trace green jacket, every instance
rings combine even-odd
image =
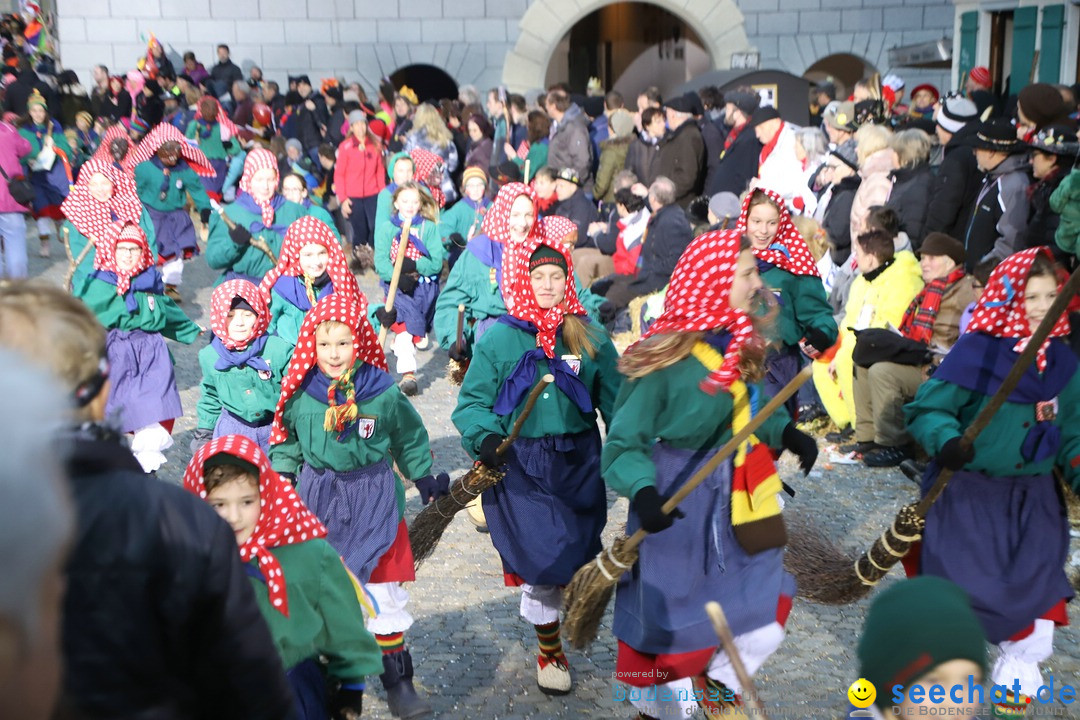
[[[134,174],[138,195],[143,204],[163,212],[185,209],[188,193],[198,210],[210,209],[210,201],[200,178],[186,162],[171,169],[167,183],[163,170],[159,168],[151,161],[145,161],[136,166]],[[161,191],[163,186],[167,188],[166,197],[162,200]]]
[[[450,236],[455,233],[460,234],[465,241],[469,240],[472,235],[480,234],[484,215],[490,207],[490,202],[482,212],[475,210],[463,199],[455,204],[451,209],[441,214],[439,225],[439,234],[442,239],[444,247],[449,249],[451,245]]]
[[[31,146],[31,152],[20,158],[20,162],[28,169],[31,162],[36,158],[43,148],[43,143],[39,141],[37,135],[31,128],[23,127],[18,130],[19,134],[28,140]],[[74,153],[69,143],[65,134],[61,132],[51,132],[50,134],[53,139],[55,149],[62,152],[67,156],[69,163],[73,165],[75,161]],[[58,158],[56,162],[60,162]]]
[[[228,226],[217,213],[211,215],[206,252],[207,263],[211,268],[224,271],[216,285],[226,280],[224,272],[230,271],[261,279],[274,265],[266,254],[250,244],[238,245],[231,240]],[[298,204],[287,201],[276,212],[274,223],[278,225],[287,225],[308,214],[306,208]],[[225,211],[236,224],[249,228],[256,223],[263,223],[260,215],[232,203],[225,207]],[[284,235],[267,228],[256,234],[264,239],[277,258],[280,255]]]
[[[531,143],[526,159],[529,163],[528,177],[524,179],[526,183],[531,182],[537,171],[546,166],[548,162],[549,146],[547,142]],[[524,165],[526,161],[519,158],[515,155],[512,159],[517,164],[524,170]]]
[[[633,135],[622,138],[611,138],[601,143],[601,152],[594,187],[594,197],[607,203],[614,204],[614,176],[624,168],[630,143],[634,139]]]
[[[88,237],[84,235],[68,220],[64,220],[61,230],[67,237],[73,257],[77,259],[90,241]],[[94,269],[93,265],[96,254],[96,250],[92,245],[83,260],[78,264],[73,275],[73,287],[78,286],[82,280]],[[139,219],[139,226],[146,235],[155,263],[158,258],[156,239],[156,233],[148,213],[142,212]]]
[[[224,371],[215,369],[219,356],[214,346],[208,345],[199,351],[198,360],[202,373],[201,392],[197,407],[198,429],[213,429],[223,409],[249,423],[261,422],[272,418],[280,392],[281,382],[294,348],[281,338],[270,336],[260,356],[267,361],[271,369],[271,377],[261,378],[256,370],[248,366],[230,368]]]
[[[280,562],[286,586],[289,615],[284,615],[270,604],[267,582],[249,575],[256,599],[286,669],[290,669],[305,660],[326,658],[329,676],[344,683],[362,683],[365,677],[381,673],[383,669],[380,650],[373,636],[365,627],[359,603],[351,580],[338,554],[325,539],[319,538],[299,543],[270,548],[269,552]],[[254,558],[249,564],[257,569],[258,561]]]
[[[816,328],[825,333],[834,343],[838,335],[838,328],[830,307],[820,278],[812,276],[799,276],[774,266],[761,275],[763,284],[778,296],[780,306],[775,330],[781,342],[786,346],[796,346],[805,336],[809,328]]]
[[[79,284],[73,287],[73,295],[83,301],[95,314],[106,329],[133,330],[142,330],[148,333],[160,333],[165,337],[186,344],[191,344],[202,331],[200,327],[186,316],[169,296],[136,291],[135,296],[139,308],[133,313],[127,309],[124,298],[118,294],[116,286],[87,274]]]
[[[698,385],[710,373],[692,354],[674,364],[637,379],[629,379],[624,383],[616,404],[614,421],[609,425],[601,460],[602,474],[608,486],[621,495],[631,499],[643,487],[655,484],[655,467],[652,460],[653,447],[659,439],[673,448],[686,449],[716,448],[731,439],[733,399],[729,393],[721,391],[714,395],[706,394]],[[768,418],[754,435],[771,448],[780,448],[782,432],[791,419],[781,406]],[[762,394],[761,406],[766,401]]]
[[[420,275],[428,277],[437,276],[441,273],[446,254],[446,250],[440,238],[438,223],[423,219],[419,226],[413,225],[410,235],[415,236],[418,228],[421,241],[430,255],[416,260],[417,270]],[[376,230],[374,246],[375,268],[381,280],[388,283],[392,280],[394,265],[389,257],[393,242],[401,233],[401,229],[391,221],[387,221]]]
[[[276,286],[271,289],[271,300],[270,305],[271,317],[267,332],[280,338],[291,346],[295,346],[299,335],[299,331],[307,312],[298,307],[281,295]],[[329,282],[317,294],[317,301],[332,293],[333,287]]]
[[[221,139],[221,123],[215,123],[210,129],[208,136],[204,138],[199,137],[199,120],[192,120],[187,127],[186,137],[196,141],[200,150],[210,159],[226,160],[242,152],[238,139],[230,141],[230,145],[227,149]]]
[[[392,194],[388,187],[384,187],[377,195],[377,199],[375,217],[374,221],[376,230],[383,227],[384,224],[390,220],[394,212]]]
[[[458,396],[458,402],[451,419],[462,436],[462,446],[475,458],[481,442],[488,434],[508,435],[524,404],[520,404],[510,416],[497,416],[492,410],[500,389],[524,353],[536,349],[536,336],[503,323],[495,323],[476,344],[473,357]],[[602,327],[592,323],[591,327],[596,354],[594,358],[582,357],[578,374],[588,390],[594,406],[609,424],[622,380],[616,368],[618,354]],[[529,438],[577,433],[596,427],[596,413],[585,414],[561,391],[552,384],[541,395],[534,409],[525,422],[520,435]],[[555,347],[555,357],[572,354],[560,335]],[[536,361],[538,378],[547,371],[547,363]]]

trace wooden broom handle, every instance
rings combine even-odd
[[[542,376],[537,385],[533,387],[529,394],[525,405],[521,413],[515,422],[510,433],[497,448],[496,452],[500,457],[504,455],[512,444],[517,439],[525,421],[532,411],[540,395],[548,385],[554,382],[554,376],[549,373]]]
[[[662,510],[665,514],[669,514],[743,443],[781,406],[812,376],[812,365],[807,365],[788,383],[752,418],[750,422],[721,447],[716,452],[711,458],[664,503]],[[629,537],[622,548],[627,551],[635,548],[650,534],[642,528]]]
[[[460,348],[463,343],[463,337],[465,313],[466,308],[464,304],[458,304],[458,311],[456,337],[456,341],[459,347]]]
[[[709,616],[720,642],[730,661],[743,690],[742,697],[743,702],[753,711],[753,716],[769,720],[761,704],[751,677],[747,671],[734,641],[733,635],[720,604],[714,601],[709,601],[705,606],[706,611]]]
[[[387,299],[384,307],[387,312],[392,311],[398,289],[399,281],[409,242],[411,227],[411,219],[406,219],[402,225],[401,238],[391,280],[387,294]],[[387,332],[387,328],[380,323],[380,328],[378,340],[381,349],[384,344]]]

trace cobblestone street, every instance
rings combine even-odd
[[[462,514],[451,525],[437,550],[409,587],[416,623],[405,637],[415,656],[417,685],[429,696],[438,717],[459,719],[627,718],[636,716],[629,702],[614,700],[615,641],[610,633],[610,609],[597,641],[587,653],[568,651],[576,687],[567,698],[551,698],[540,693],[535,682],[536,640],[532,627],[518,617],[519,591],[503,586],[501,566],[487,536],[477,532]],[[847,688],[856,678],[855,647],[868,602],[838,608],[813,605],[797,599],[789,620],[787,640],[756,677],[770,718],[844,718]],[[787,502],[786,511],[809,516],[846,547],[863,548],[887,526],[897,508],[915,496],[916,488],[898,471],[838,465],[826,471],[828,452],[823,449],[819,465],[810,478],[802,478],[790,457],[784,456],[780,472],[798,494]],[[470,464],[450,420],[457,392],[445,379],[446,353],[437,348],[419,354],[421,394],[413,400],[425,420],[435,457],[435,469],[459,476]],[[164,481],[178,483],[188,458],[200,380],[196,355],[206,338],[189,347],[170,342],[186,416],[176,422],[174,447],[168,452],[169,462],[159,474]],[[216,273],[199,257],[185,269],[182,309],[199,324],[208,327],[210,294]],[[1055,639],[1056,654],[1044,673],[1057,683],[1080,684],[1080,631],[1072,627],[1060,630]],[[68,265],[61,246],[53,242],[51,260],[30,258],[31,274],[59,283]],[[378,678],[369,678],[364,717],[390,718]],[[611,495],[605,545],[623,529],[628,503]],[[407,519],[422,508],[415,489],[409,488]],[[359,278],[371,300],[379,299],[373,275]],[[1080,717],[1080,708],[1051,706],[1062,717]],[[1073,602],[1070,614],[1074,623],[1080,622],[1080,612]],[[896,569],[886,582],[895,582],[900,575]],[[1047,715],[1051,705],[1039,709]]]

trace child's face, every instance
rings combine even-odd
[[[940,716],[975,718],[980,709],[980,704],[967,701],[979,697],[978,692],[969,692],[969,677],[973,677],[972,684],[977,685],[982,682],[982,672],[975,662],[964,659],[953,659],[935,667],[932,671],[914,681],[910,686],[919,685],[927,692],[936,684],[944,689],[944,701],[932,705],[936,714]],[[916,704],[908,697],[910,685],[906,690],[904,703],[892,711],[895,717],[916,717],[925,712],[927,708],[927,697],[923,696],[922,703]],[[950,692],[955,687],[959,687],[955,694],[961,697],[961,702],[956,702]]]
[[[524,242],[535,223],[535,210],[532,202],[527,195],[521,195],[514,200],[511,207],[508,222],[509,235],[512,242],[517,243]]]
[[[565,292],[567,281],[566,273],[558,266],[551,264],[546,264],[538,267],[530,273],[531,286],[541,309],[549,309],[561,303],[565,297]]]
[[[34,123],[38,125],[43,125],[47,117],[47,111],[43,106],[36,104],[31,106],[30,107],[28,113]]]
[[[395,184],[400,185],[413,179],[414,175],[414,166],[411,159],[403,158],[395,163],[393,170],[393,179]]]
[[[230,311],[227,316],[227,331],[230,339],[235,342],[242,343],[250,339],[254,329],[257,319],[257,315],[253,312],[241,308],[237,308]]]
[[[779,223],[779,211],[770,203],[762,203],[750,208],[747,219],[747,233],[755,249],[765,249],[776,235]]]
[[[753,297],[763,286],[762,282],[758,273],[755,258],[751,250],[747,249],[740,253],[728,301],[730,306],[734,309],[749,312],[751,308]]]
[[[301,152],[294,146],[288,146],[286,149],[286,153],[289,160],[294,162],[299,160]]]
[[[336,379],[354,364],[353,332],[346,326],[339,323],[324,323],[317,328],[315,333],[316,347],[316,359],[318,367],[324,374],[332,379]]]
[[[305,186],[304,181],[294,175],[288,175],[282,182],[282,195],[288,200],[299,204],[303,202],[305,195]]]
[[[244,476],[235,480],[220,485],[208,494],[207,501],[210,505],[233,529],[238,546],[242,546],[252,535],[261,514],[259,489],[256,481],[250,476]]]
[[[555,192],[555,182],[542,175],[536,175],[533,181],[534,189],[538,196],[542,198],[550,197]]]
[[[920,90],[915,93],[912,99],[915,106],[921,108],[927,108],[934,104],[934,97],[932,93],[927,90]]]
[[[96,173],[89,178],[88,189],[92,197],[99,202],[106,203],[112,198],[114,189],[114,184],[107,176],[101,173]]]
[[[1036,329],[1043,319],[1059,293],[1058,283],[1055,278],[1043,275],[1039,275],[1029,278],[1024,294],[1024,308],[1028,320],[1030,332],[1034,333]]]
[[[130,242],[117,242],[115,249],[116,266],[123,272],[130,272],[136,268],[140,257],[142,253],[142,249],[138,244]]]
[[[251,196],[257,200],[262,201],[267,201],[273,196],[276,190],[277,182],[277,171],[271,168],[262,168],[253,174],[249,184]]]
[[[88,132],[90,128],[90,124],[86,121],[85,117],[76,117],[76,125],[79,131],[84,133]]]
[[[464,188],[466,197],[475,202],[479,202],[486,190],[486,183],[482,180],[475,178],[471,178]]]
[[[323,274],[327,268],[329,256],[327,248],[317,243],[310,243],[301,248],[299,255],[299,263],[302,270],[307,277],[313,279],[317,278]]]
[[[400,193],[395,201],[395,207],[402,218],[414,218],[419,212],[421,203],[418,191],[409,189]]]
[[[333,168],[335,162],[335,158],[330,158],[320,155],[319,157],[320,163],[325,171]]]

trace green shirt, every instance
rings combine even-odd
[[[124,297],[118,294],[116,286],[100,279],[87,275],[79,284],[73,287],[73,295],[83,301],[95,314],[106,329],[142,330],[148,333],[160,333],[165,337],[186,344],[191,344],[202,331],[200,327],[186,316],[168,296],[136,291],[134,295],[139,308],[133,313],[126,308]]]
[[[66,234],[73,258],[77,259],[90,240],[78,230],[70,220],[65,220],[61,231]],[[73,287],[78,286],[85,277],[94,270],[93,265],[96,254],[96,249],[92,245],[83,260],[78,264],[73,275]],[[148,213],[142,212],[139,219],[139,226],[146,235],[155,264],[158,258],[156,239],[156,233]]]
[[[156,210],[166,212],[185,209],[188,193],[198,210],[210,209],[209,198],[199,177],[186,162],[171,168],[167,182],[164,172],[151,161],[145,161],[136,166],[134,174],[138,195],[143,204]],[[161,199],[162,187],[166,187],[166,197]]]
[[[446,254],[446,250],[440,238],[437,223],[418,217],[413,222],[419,221],[419,228],[415,223],[410,231],[411,236],[418,230],[421,241],[429,253],[429,257],[422,257],[416,260],[417,272],[422,276],[429,277],[436,276],[441,273]],[[398,227],[391,221],[387,221],[376,231],[374,245],[375,268],[382,281],[389,283],[393,275],[394,265],[391,261],[390,253],[393,242],[401,233],[402,228]]]
[[[289,615],[285,615],[271,605],[267,583],[255,577],[249,577],[258,604],[286,669],[310,659],[327,658],[329,676],[344,683],[360,683],[368,676],[383,672],[381,653],[373,636],[365,627],[362,612],[352,583],[339,556],[324,538],[317,539],[268,549],[280,564],[286,586]],[[257,568],[257,559],[249,562]]]
[[[282,379],[294,348],[279,337],[270,336],[260,356],[271,366],[271,376],[263,379],[254,368],[246,365],[221,371],[214,368],[220,357],[213,346],[208,345],[199,352],[198,359],[202,372],[201,393],[197,405],[198,429],[213,429],[223,409],[250,423],[262,422],[272,418],[280,392]]]
[[[210,267],[227,272],[231,271],[259,279],[274,266],[265,253],[250,244],[238,245],[231,240],[228,226],[217,213],[211,215],[206,252],[206,259]],[[287,201],[276,211],[274,225],[287,225],[308,214],[306,208],[298,204]],[[262,223],[261,214],[257,214],[233,203],[225,207],[225,212],[238,225],[249,228],[255,223]],[[283,235],[268,229],[252,234],[263,238],[276,257],[280,257]],[[224,272],[216,284],[222,283],[225,279]]]
[[[227,149],[221,139],[221,124],[216,122],[211,126],[207,138],[199,137],[199,129],[200,121],[192,120],[189,124],[185,136],[196,141],[200,150],[210,159],[226,160],[242,152],[239,141],[230,141],[230,145]]]
[[[522,401],[510,416],[498,416],[492,411],[499,390],[524,353],[536,349],[536,336],[503,323],[494,323],[476,345],[473,357],[458,396],[458,403],[452,415],[452,421],[462,435],[462,446],[475,458],[481,442],[489,434],[507,436],[524,406]],[[622,379],[616,368],[618,355],[606,333],[596,325],[590,325],[596,357],[583,356],[578,374],[588,391],[594,406],[609,424]],[[520,436],[530,438],[583,432],[596,427],[596,411],[585,414],[560,390],[552,383],[540,396],[536,405],[524,424]],[[555,347],[555,357],[572,354],[560,334]],[[547,363],[536,360],[537,380],[548,371]]]
[[[652,461],[653,446],[659,441],[678,449],[698,449],[719,447],[732,438],[732,394],[722,391],[710,396],[698,386],[710,371],[691,355],[670,366],[653,372],[641,378],[626,380],[616,402],[615,417],[609,426],[602,454],[602,473],[606,484],[621,495],[631,499],[643,487],[655,484],[655,467]],[[781,436],[790,418],[781,406],[768,418],[754,435],[773,449],[781,447]],[[759,408],[766,400],[762,394]]]
[[[393,214],[393,193],[385,186],[377,195],[375,218],[374,220],[376,229],[382,228],[384,224],[390,220]]]
[[[490,205],[481,212],[472,208],[463,198],[449,210],[441,214],[439,225],[439,233],[445,247],[449,250],[451,243],[450,236],[455,233],[460,234],[465,241],[469,240],[472,235],[480,234],[482,224],[486,211],[490,209]]]
[[[524,179],[526,183],[530,182],[535,176],[536,172],[547,165],[549,150],[549,144],[546,142],[536,142],[531,144],[526,158],[529,163],[528,177]],[[515,155],[513,161],[524,169],[525,160],[522,160]]]
[[[809,328],[815,328],[821,331],[834,343],[838,335],[838,328],[828,301],[820,278],[806,275],[796,275],[775,266],[762,274],[762,283],[779,297],[779,315],[776,321],[776,332],[781,342],[786,346],[796,346],[806,335]]]
[[[285,341],[291,346],[295,346],[297,342],[300,328],[306,315],[307,311],[300,308],[280,294],[276,285],[271,290],[271,300],[270,305],[271,317],[267,332]],[[332,284],[328,283],[320,289],[316,289],[316,302],[331,294]],[[278,281],[291,282],[291,278],[283,275]]]
[[[37,135],[32,128],[23,127],[19,129],[18,133],[28,140],[31,146],[31,151],[19,160],[28,169],[30,164],[39,155],[43,148],[43,142],[38,139]],[[68,159],[69,164],[74,164],[74,154],[68,142],[66,135],[61,132],[51,132],[50,134],[53,140],[55,150],[64,153]],[[59,158],[55,161],[59,163]]]

